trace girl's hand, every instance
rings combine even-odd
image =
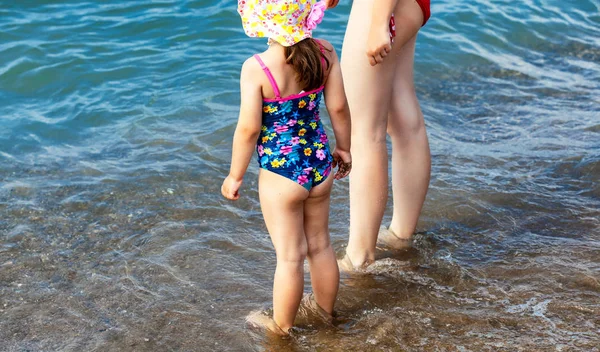
[[[349,174],[352,168],[352,159],[351,155],[349,151],[341,150],[336,147],[332,153],[333,159],[333,167],[338,167],[338,169],[334,176],[336,180],[344,178]]]
[[[239,199],[240,195],[239,194],[239,190],[241,186],[243,181],[241,180],[237,180],[232,177],[229,175],[223,182],[221,189],[222,195],[226,198],[230,200],[235,200]]]
[[[390,53],[391,49],[391,41],[389,29],[389,24],[383,25],[379,25],[373,24],[370,30],[367,43],[367,56],[372,67],[383,62],[385,57]]]

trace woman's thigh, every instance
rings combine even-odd
[[[412,57],[406,55],[406,47],[412,45],[411,41],[419,30],[423,17],[420,7],[414,0],[400,0],[395,11],[397,30],[397,36],[391,51],[382,64],[371,66],[366,53],[366,44],[370,28],[373,0],[354,0],[344,41],[341,63],[344,76],[345,88],[352,115],[353,130],[361,135],[381,141],[385,136],[387,125],[388,114],[390,110],[393,97],[393,88],[397,79],[398,66],[412,65]],[[412,72],[409,78],[412,79]]]
[[[385,140],[385,133],[387,117],[391,95],[391,88],[396,64],[395,60],[390,59],[394,54],[389,55],[383,63],[372,67],[366,54],[366,45],[371,19],[372,1],[366,0],[356,0],[353,4],[344,41],[342,52],[341,65],[344,78],[344,84],[351,113],[353,128],[353,136],[359,135],[380,140]]]
[[[406,43],[400,52],[399,57],[399,61],[394,74],[394,79],[392,91],[392,97],[388,122],[388,133],[393,137],[401,137],[419,132],[424,126],[423,115],[416,95],[414,81],[414,59],[416,40],[415,36]]]

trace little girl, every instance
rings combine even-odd
[[[263,325],[276,334],[286,335],[293,324],[303,295],[304,277],[304,259],[308,258],[314,299],[321,310],[331,315],[338,290],[339,272],[334,251],[330,243],[328,227],[330,196],[333,181],[347,176],[351,168],[350,141],[350,114],[344,91],[339,60],[331,44],[323,40],[312,39],[312,31],[321,20],[326,9],[325,2],[313,0],[238,0],[238,9],[246,34],[251,37],[269,37],[269,49],[244,61],[241,73],[241,103],[239,119],[234,137],[230,171],[222,186],[222,195],[228,199],[237,200],[242,182],[254,150],[256,150],[260,167],[259,178],[259,195],[262,212],[276,252],[277,262],[273,291],[273,319]],[[336,139],[336,148],[330,152],[327,136],[320,119],[319,104],[324,96]],[[337,166],[339,170],[332,176],[332,168]]]

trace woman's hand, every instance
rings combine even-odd
[[[327,7],[329,8],[333,8],[337,6],[339,2],[339,0],[329,0],[327,1],[328,5]]]
[[[221,189],[222,195],[226,198],[230,200],[238,200],[240,196],[239,194],[239,190],[242,184],[243,180],[237,180],[233,178],[230,174],[223,182]]]
[[[391,41],[389,29],[389,24],[383,25],[376,24],[372,24],[369,34],[367,44],[367,56],[372,67],[383,62],[385,57],[390,53],[391,49]]]
[[[338,169],[334,176],[336,180],[344,178],[349,174],[352,168],[352,161],[351,152],[339,149],[336,147],[332,154],[334,160],[332,166],[335,168],[337,165]]]

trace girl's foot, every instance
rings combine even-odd
[[[333,325],[333,318],[332,314],[331,314],[326,311],[317,303],[313,293],[305,294],[301,302],[300,309],[301,311],[304,310],[303,314],[298,314],[303,316],[310,317],[315,316],[321,320],[327,325]]]
[[[383,246],[397,250],[410,248],[412,245],[412,238],[401,238],[397,236],[394,232],[387,228],[381,227],[378,234],[377,245]]]
[[[263,329],[268,331],[279,336],[289,336],[289,333],[281,329],[272,318],[266,315],[260,311],[252,312],[246,317],[246,323],[251,326],[255,328]]]

